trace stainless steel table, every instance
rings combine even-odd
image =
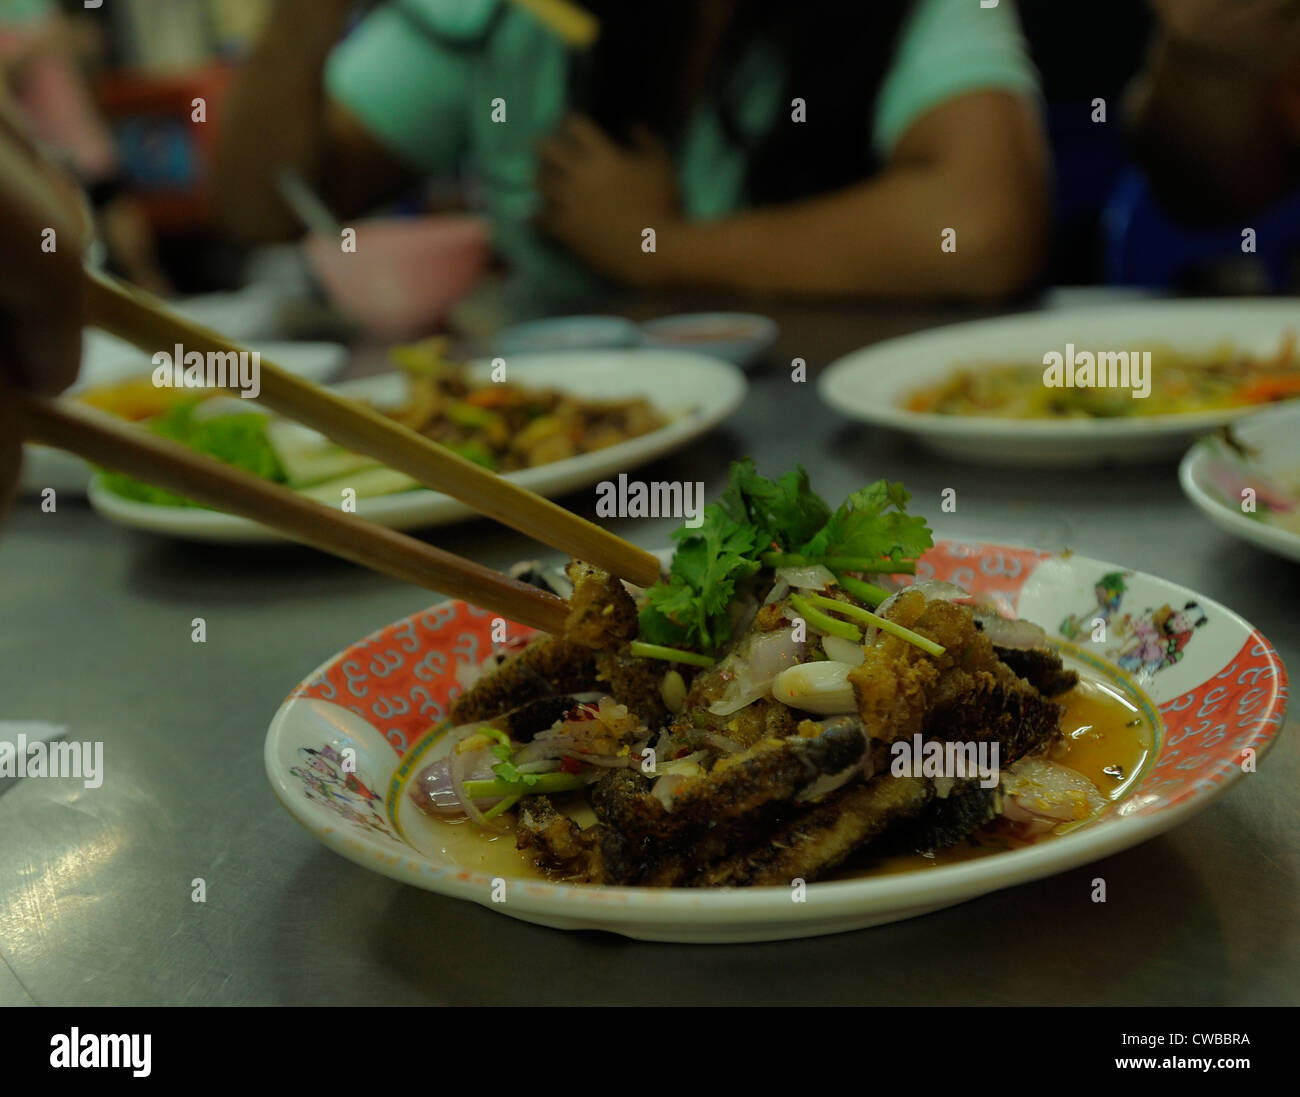
[[[70,738],[105,741],[105,782],[93,791],[70,779],[0,782],[0,1003],[94,1004],[451,1003],[1295,1004],[1300,998],[1299,736],[1292,725],[1255,775],[1176,831],[1102,862],[907,922],[831,938],[758,946],[669,946],[546,930],[404,886],[359,868],[318,845],[277,805],[262,768],[262,736],[277,705],[306,671],[350,641],[432,600],[428,595],[306,550],[199,547],[133,533],[99,520],[82,501],[61,498],[53,515],[20,504],[0,538],[0,718],[66,723]],[[1030,474],[951,465],[822,409],[812,383],[791,383],[788,361],[803,356],[813,372],[847,349],[907,330],[963,317],[954,312],[806,306],[770,308],[784,335],[731,424],[646,471],[647,478],[702,480],[715,497],[733,457],[750,454],[766,472],[802,461],[830,500],[882,475],[904,480],[940,532],[1061,547],[1162,574],[1231,605],[1264,630],[1293,671],[1300,667],[1300,569],[1219,534],[1182,499],[1172,463],[1114,470]],[[429,535],[446,548],[500,567],[537,550],[515,534],[476,521]],[[648,547],[665,544],[671,522],[620,520],[616,532]],[[940,490],[957,489],[957,513],[939,513]],[[1090,901],[1091,879],[1107,878],[1108,903]],[[191,620],[206,618],[207,643],[191,643]],[[565,502],[594,517],[594,492]],[[193,878],[206,880],[207,903],[191,902]],[[641,303],[640,315],[670,311],[673,303]]]

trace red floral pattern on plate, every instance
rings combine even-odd
[[[1257,630],[1251,634],[1238,653],[1218,673],[1185,694],[1159,706],[1166,730],[1161,752],[1149,774],[1134,793],[1135,814],[1144,814],[1176,804],[1200,791],[1222,783],[1231,772],[1255,761],[1282,727],[1289,688],[1276,651]]]
[[[356,713],[381,732],[400,757],[404,755],[423,733],[445,719],[450,702],[460,693],[455,668],[479,663],[492,651],[492,614],[458,601],[444,602],[392,624],[347,649],[291,693],[290,697],[310,697],[338,704]],[[507,623],[507,637],[511,640],[530,637],[536,631],[525,625]]]

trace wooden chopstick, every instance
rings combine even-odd
[[[54,402],[12,390],[5,397],[16,404],[19,425],[26,439],[75,453],[89,461],[115,469],[212,506],[266,525],[294,540],[317,547],[390,576],[464,600],[510,619],[558,635],[562,630],[568,608],[564,599],[394,531],[316,502],[297,493],[128,424],[109,414],[68,401]]]
[[[661,564],[653,555],[528,490],[522,488],[366,406],[345,399],[288,372],[263,358],[260,362],[260,402],[283,415],[311,427],[349,449],[373,457],[430,488],[448,494],[477,511],[557,549],[645,588],[658,580]],[[86,321],[151,353],[181,345],[186,351],[236,353],[247,349],[178,316],[150,295],[93,271],[86,270]]]
[[[512,0],[516,5],[528,10],[565,42],[576,47],[585,47],[591,45],[599,35],[599,22],[593,14],[566,0]]]

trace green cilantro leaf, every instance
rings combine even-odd
[[[730,485],[721,498],[721,507],[733,521],[751,526],[761,535],[760,546],[766,551],[773,541],[787,548],[805,542],[824,526],[831,514],[829,505],[811,488],[807,472],[799,465],[774,482],[757,474],[751,459],[747,458],[732,465]]]
[[[502,781],[514,784],[520,784],[526,787],[536,786],[540,778],[540,774],[526,774],[520,773],[516,766],[509,760],[504,760],[491,768],[491,772]],[[494,748],[493,753],[497,753],[498,749]]]
[[[714,653],[729,640],[733,624],[729,611],[740,584],[760,571],[762,556],[772,550],[802,557],[811,563],[833,558],[913,560],[933,545],[925,520],[905,513],[909,495],[901,484],[880,481],[856,492],[835,511],[811,488],[806,470],[798,466],[775,481],[759,476],[751,459],[732,464],[728,486],[718,502],[705,507],[699,528],[682,527],[673,535],[678,544],[667,578],[649,589],[639,616],[640,636],[647,643]]]
[[[902,484],[881,480],[854,493],[836,511],[822,529],[798,551],[808,559],[824,559],[828,557],[859,557],[913,560],[933,546],[932,535],[924,519],[905,513],[910,496]]]

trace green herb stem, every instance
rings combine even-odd
[[[762,564],[773,569],[785,567],[799,567],[808,566],[810,562],[800,554],[790,553],[783,553],[773,551],[760,554]]]
[[[505,732],[487,725],[483,725],[478,730],[477,734],[481,734],[492,738],[509,749],[513,750],[513,743]]]
[[[829,556],[822,562],[833,571],[851,571],[865,573],[894,574],[915,574],[916,565],[914,560],[885,560],[857,557],[847,557]]]
[[[557,772],[539,774],[535,783],[510,782],[499,779],[489,780],[472,780],[464,782],[465,795],[472,800],[487,799],[501,797],[548,794],[575,790],[586,786],[589,782],[584,775]]]
[[[837,620],[822,612],[813,604],[812,599],[828,602],[837,607],[845,605],[832,599],[825,599],[817,595],[792,595],[790,599],[792,606],[810,623],[825,633],[833,635],[855,642],[861,642],[862,638],[861,630],[846,622]]]
[[[835,576],[842,589],[859,600],[874,607],[889,597],[889,592],[874,585],[840,572],[834,572]]]
[[[763,553],[760,557],[762,564],[773,569],[787,567],[800,567],[823,565],[834,571],[852,571],[866,573],[897,574],[915,574],[915,561],[901,560],[874,559],[866,557],[847,557],[841,556],[811,557],[795,553],[773,552]]]
[[[811,602],[867,622],[935,656],[943,655],[946,649],[935,642],[886,618],[880,616],[854,604],[840,601],[817,594],[809,594],[806,599]]]
[[[483,813],[483,820],[489,820],[505,812],[515,805],[522,797],[521,795],[514,795],[501,800],[489,810]]]
[[[709,656],[666,646],[638,641],[634,641],[629,644],[629,653],[635,656],[688,664],[701,667],[711,667],[715,661]]]

